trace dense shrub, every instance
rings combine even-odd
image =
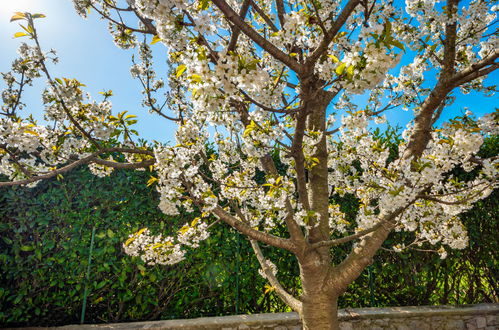
[[[273,312],[288,310],[258,273],[258,264],[246,239],[224,226],[215,227],[212,236],[198,249],[191,251],[184,262],[170,267],[145,267],[140,260],[123,255],[121,246],[129,234],[145,226],[156,232],[169,232],[190,219],[167,217],[157,209],[158,197],[154,190],[144,184],[150,176],[145,172],[116,171],[108,178],[96,178],[83,167],[61,178],[42,182],[32,189],[20,187],[0,188],[0,325],[54,325],[80,322],[82,306],[86,305],[85,322],[109,322],[154,319],[181,318],[242,313]],[[437,254],[411,250],[401,254],[384,250],[376,256],[374,262],[341,299],[340,307],[446,304],[459,304],[498,301],[497,273],[498,191],[477,204],[475,208],[462,216],[470,232],[470,247],[461,251],[449,251],[448,259],[440,260]],[[288,253],[263,247],[263,251],[279,268],[278,277],[293,294],[300,294],[297,263]],[[483,151],[485,155],[498,154],[498,138],[489,140]],[[350,199],[343,210],[352,214],[356,209],[356,201]],[[88,263],[93,229],[95,233],[90,268]],[[84,305],[85,287],[88,295]],[[390,239],[384,246],[390,247]]]
[[[140,260],[123,255],[121,246],[129,234],[145,226],[157,232],[179,227],[181,220],[166,217],[157,209],[158,195],[144,184],[148,178],[148,173],[118,171],[108,178],[97,178],[82,168],[62,179],[43,182],[33,189],[18,187],[0,189],[0,324],[30,324],[49,325],[79,322],[86,285],[88,293],[85,320],[91,322],[186,317],[260,311],[265,302],[256,290],[264,285],[264,280],[259,275],[248,244],[228,228],[220,226],[201,249],[194,250],[183,263],[169,267],[145,267]],[[91,264],[88,269],[92,232],[95,227],[95,233]],[[87,267],[89,280],[87,284]]]

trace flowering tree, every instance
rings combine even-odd
[[[22,44],[11,73],[2,74],[5,82],[0,132],[0,172],[11,178],[0,186],[26,184],[53,177],[86,163],[96,175],[107,175],[115,168],[155,169],[157,176],[150,179],[161,195],[160,210],[169,215],[199,210],[203,213],[169,236],[156,235],[143,228],[123,244],[126,252],[151,264],[172,264],[183,260],[186,247],[198,247],[214,224],[225,223],[248,237],[262,268],[262,273],[282,300],[299,313],[305,329],[337,329],[337,299],[363,271],[392,230],[413,232],[414,242],[391,247],[396,251],[431,243],[444,258],[446,248],[464,248],[467,243],[467,232],[456,216],[487,195],[497,186],[498,158],[482,159],[476,156],[485,135],[497,134],[497,112],[476,120],[469,114],[435,129],[435,122],[452,102],[456,93],[494,93],[495,86],[485,86],[485,77],[499,67],[499,40],[494,26],[497,22],[497,1],[485,0],[466,1],[392,0],[306,1],[230,0],[73,0],[77,11],[84,17],[90,9],[109,21],[110,30],[119,48],[139,48],[140,61],[132,66],[131,73],[143,86],[143,105],[158,116],[178,123],[175,145],[136,143],[133,115],[111,115],[110,92],[103,93],[102,102],[93,101],[77,80],[51,77],[47,63],[56,60],[55,51],[43,52],[34,23],[42,14],[17,13],[12,19],[21,21],[25,30],[15,35],[31,38],[31,44]],[[291,296],[279,282],[276,267],[262,254],[259,243],[290,251],[299,261],[302,288],[300,297]],[[412,111],[414,115],[393,155],[388,143],[376,137],[369,126],[385,122],[385,111]],[[35,79],[43,75],[49,84],[43,93],[47,125],[38,124],[31,116],[21,116],[23,90]],[[152,42],[162,42],[168,50],[170,66],[167,88],[152,68],[152,52],[147,42],[137,42],[137,35],[153,35]],[[357,198],[359,209],[354,220],[347,219],[335,197],[347,194]],[[353,243],[350,253],[340,264],[331,263],[335,245]],[[476,173],[473,180],[461,182],[451,174],[456,166]],[[354,94],[365,94],[367,102],[355,102]]]

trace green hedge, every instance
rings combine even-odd
[[[154,190],[146,187],[148,173],[117,171],[108,178],[97,178],[83,168],[68,174],[62,181],[52,180],[42,182],[33,189],[18,187],[0,190],[0,324],[19,325],[52,325],[79,322],[83,301],[92,231],[95,227],[95,239],[89,276],[85,321],[99,322],[188,317],[258,311],[265,302],[255,290],[264,285],[264,280],[258,275],[256,262],[252,259],[250,248],[243,238],[221,225],[200,249],[193,250],[186,261],[171,267],[145,267],[140,260],[123,255],[121,247],[128,235],[147,225],[154,231],[163,232],[181,225],[180,220],[166,217],[157,209],[158,197]]]
[[[116,171],[108,178],[96,178],[84,167],[65,175],[64,179],[43,181],[33,189],[18,187],[0,189],[0,324],[8,326],[79,324],[86,286],[88,294],[84,322],[111,322],[154,319],[183,318],[241,313],[276,312],[289,310],[273,293],[258,272],[258,264],[246,239],[225,226],[215,228],[210,238],[198,249],[189,252],[186,260],[174,266],[145,267],[140,260],[124,255],[121,247],[127,236],[145,225],[158,233],[172,231],[188,219],[167,217],[159,211],[157,192],[145,185],[150,175],[145,172]],[[460,251],[450,251],[448,259],[442,260],[435,254],[414,251],[400,254],[382,250],[375,258],[374,262],[339,301],[342,307],[478,303],[498,301],[497,272],[498,191],[462,217],[470,232],[470,248]],[[298,267],[294,258],[286,252],[269,249],[264,246],[263,251],[279,268],[278,277],[293,294],[300,294]],[[497,139],[491,139],[483,150],[487,155],[499,153]],[[95,227],[95,236],[90,270],[87,274],[92,231]],[[393,234],[384,246],[390,247],[390,240],[408,239],[410,234]],[[346,200],[347,212],[355,212],[356,201]]]

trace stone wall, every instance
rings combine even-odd
[[[379,330],[383,329],[404,330],[437,330],[478,329],[492,330],[499,329],[499,304],[480,304],[455,307],[451,306],[371,308],[349,309],[339,310],[340,326],[342,330]],[[121,329],[125,330],[140,329],[164,329],[193,330],[210,329],[237,330],[241,329],[280,330],[297,330],[302,329],[297,313],[277,313],[273,314],[241,315],[233,316],[161,321],[114,324],[88,325],[75,325],[60,327],[60,330],[86,330]]]

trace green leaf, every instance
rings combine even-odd
[[[26,36],[29,34],[22,32],[18,32],[14,34],[14,38],[18,38],[21,37]]]
[[[354,67],[355,66],[351,65],[347,68],[347,77],[350,79],[354,78],[353,77],[354,71]]]
[[[15,12],[15,14],[11,17],[10,22],[12,22],[18,20],[26,19],[26,14],[21,12]]]
[[[185,71],[187,67],[185,66],[187,65],[182,64],[178,66],[176,70],[176,78],[179,78]]]
[[[346,67],[346,63],[342,62],[340,62],[340,63],[336,69],[335,71],[337,75],[342,75]]]
[[[110,229],[107,230],[107,235],[109,238],[113,238],[115,236],[114,232]]]
[[[202,80],[201,76],[197,75],[198,74],[194,74],[192,75],[191,75],[190,79],[195,82],[200,83],[198,82],[202,82]]]
[[[336,63],[340,62],[338,58],[336,56],[332,55],[326,55],[330,58],[331,58],[334,63]]]
[[[209,6],[209,0],[200,0],[199,2],[199,6],[198,6],[200,10],[206,10]]]
[[[34,248],[35,247],[31,246],[24,245],[20,247],[20,250],[25,252],[29,252],[34,250]]]
[[[157,43],[157,42],[161,41],[161,39],[158,35],[154,35],[150,44],[152,44],[152,45]]]
[[[37,14],[33,14],[32,17],[34,19],[40,18],[44,18],[46,17],[45,15],[40,13],[35,13]]]
[[[394,46],[404,51],[405,51],[405,47],[404,46],[400,41],[396,40],[391,40],[389,44]]]

